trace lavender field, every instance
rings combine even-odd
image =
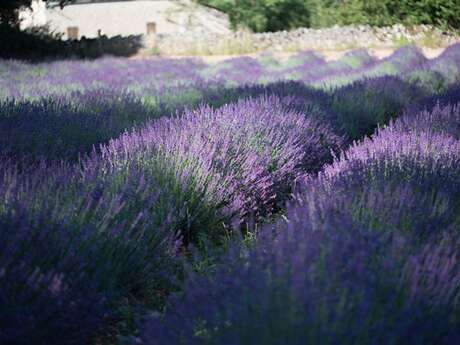
[[[209,344],[218,345],[289,344],[459,344],[460,336],[460,44],[449,47],[439,57],[429,60],[414,46],[403,47],[381,61],[362,50],[353,51],[336,61],[328,62],[313,52],[301,52],[283,61],[267,53],[256,58],[238,57],[211,65],[195,59],[133,59],[107,58],[91,61],[62,61],[33,64],[12,60],[0,61],[0,344],[143,344],[150,345]]]

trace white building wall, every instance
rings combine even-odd
[[[98,36],[98,30],[109,37],[119,35],[123,36],[145,34],[147,33],[147,23],[156,22],[156,33],[179,33],[191,30],[200,32],[205,31],[220,33],[227,33],[231,30],[228,17],[221,12],[196,4],[189,0],[138,0],[134,1],[120,1],[80,4],[70,4],[61,9],[57,7],[53,8],[40,7],[37,13],[38,17],[33,20],[24,20],[23,28],[33,24],[47,22],[52,30],[64,34],[63,38],[67,39],[67,27],[78,27],[79,37],[93,38]],[[45,8],[45,15],[41,14]]]

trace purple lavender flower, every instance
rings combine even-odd
[[[183,287],[183,292],[170,297],[164,315],[155,314],[143,320],[141,336],[145,344],[278,344],[321,344],[392,343],[404,343],[416,336],[423,345],[438,342],[446,345],[459,339],[458,322],[452,317],[457,311],[456,299],[459,293],[458,260],[437,246],[414,252],[406,245],[404,234],[394,238],[362,228],[347,215],[327,206],[327,201],[321,212],[313,210],[305,212],[303,207],[288,207],[288,220],[264,228],[255,244],[249,248],[235,244],[223,258],[211,276],[189,272]]]
[[[460,139],[460,103],[443,105],[438,102],[434,107],[429,110],[428,109],[407,111],[404,115],[397,119],[392,126],[397,130],[405,132],[416,131],[422,131],[450,135],[456,139]]]
[[[289,109],[288,100],[283,101],[275,97],[265,97],[259,99],[243,101],[225,106],[216,110],[206,107],[191,111],[176,119],[164,119],[154,122],[143,130],[122,136],[120,139],[112,141],[106,148],[102,148],[103,156],[114,164],[127,164],[131,161],[144,162],[145,167],[149,165],[149,161],[158,156],[163,157],[168,161],[180,184],[192,187],[201,197],[203,203],[224,211],[226,217],[244,219],[251,215],[259,216],[269,214],[287,198],[292,183],[304,172],[316,172],[331,158],[331,150],[337,149],[341,144],[341,139],[326,126],[307,116]]]

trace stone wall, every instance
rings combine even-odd
[[[368,26],[352,26],[317,29],[300,28],[295,30],[266,33],[233,32],[228,34],[202,33],[187,32],[180,35],[164,34],[156,34],[154,41],[155,51],[164,54],[188,55],[193,54],[221,54],[244,53],[263,51],[293,51],[310,49],[317,50],[334,50],[360,48],[386,47],[390,48],[408,43],[417,43],[423,45],[433,45],[446,46],[458,41],[459,38],[428,26],[419,26],[412,28],[407,28],[401,25],[395,25],[391,27],[376,28]]]

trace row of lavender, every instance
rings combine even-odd
[[[150,121],[163,117],[174,117],[187,109],[193,109],[203,104],[216,107],[235,102],[242,98],[254,98],[266,95],[276,95],[282,98],[289,97],[293,98],[291,107],[299,111],[309,113],[312,117],[329,125],[338,133],[350,140],[360,138],[364,135],[372,133],[379,123],[385,123],[406,107],[424,100],[437,93],[425,90],[397,78],[384,76],[355,82],[347,86],[327,92],[313,89],[299,82],[288,81],[265,85],[245,85],[231,88],[202,86],[200,102],[179,96],[172,100],[165,96],[154,106],[142,103],[134,96],[128,93],[119,94],[111,91],[98,91],[64,97],[52,97],[30,102],[13,100],[0,104],[0,146],[3,155],[16,159],[26,156],[35,159],[75,161],[78,157],[99,149],[99,144],[105,143],[134,128],[144,128]]]
[[[164,316],[154,312],[144,320],[141,337],[144,344],[407,344],[457,344],[460,340],[460,265],[459,248],[460,209],[460,103],[433,107],[430,111],[409,112],[371,137],[355,144],[316,176],[308,175],[303,178],[296,199],[288,205],[286,219],[263,227],[256,242],[250,246],[235,243],[211,272],[197,274],[190,270],[184,283],[183,292],[170,297]]]
[[[364,134],[371,134],[376,122],[386,122],[389,114],[396,114],[404,105],[443,92],[458,81],[460,61],[460,44],[449,48],[438,58],[429,61],[414,47],[402,48],[386,59],[376,60],[363,51],[351,52],[338,61],[328,63],[313,53],[300,53],[283,62],[267,55],[256,59],[246,57],[233,59],[209,66],[194,60],[137,60],[105,59],[93,62],[58,62],[34,65],[12,61],[5,61],[0,64],[0,146],[3,152],[13,156],[27,154],[55,159],[75,159],[78,155],[90,152],[94,146],[107,141],[134,127],[142,126],[150,120],[166,115],[172,115],[187,108],[195,108],[201,103],[217,106],[236,101],[241,96],[255,96],[268,92],[282,92],[281,97],[292,93],[303,98],[309,98],[308,102],[341,119],[340,131],[352,139],[358,139]],[[284,86],[274,86],[270,81],[292,81]],[[373,113],[375,108],[385,109],[384,113]],[[394,87],[402,90],[398,96],[393,92]],[[381,78],[388,81],[373,81],[368,78]],[[305,84],[315,87],[316,91],[310,90]],[[378,87],[369,84],[387,84]]]
[[[433,209],[432,223],[443,220],[447,228],[455,227],[455,215],[458,210],[455,158],[441,158],[437,167],[430,160],[407,164],[418,172],[416,163],[428,170],[416,175],[395,158],[395,167],[403,166],[400,176],[395,171],[394,178],[414,179],[415,190],[395,190],[408,198],[390,197],[392,190],[375,192],[370,181],[385,182],[389,172],[372,168],[365,175],[359,165],[375,167],[360,156],[359,145],[351,149],[350,155],[334,162],[331,168],[321,168],[353,140],[362,138],[406,109],[430,106],[433,95],[446,101],[460,100],[457,87],[435,89],[437,79],[429,80],[425,86],[388,76],[362,80],[334,90],[317,90],[295,81],[261,85],[225,85],[209,82],[178,86],[138,85],[133,82],[117,87],[119,68],[108,74],[112,79],[97,91],[106,77],[95,63],[87,63],[87,73],[74,74],[64,85],[84,85],[84,92],[69,93],[67,89],[50,91],[47,83],[31,83],[30,88],[43,87],[43,92],[18,94],[0,107],[1,154],[0,179],[0,343],[26,344],[83,343],[113,314],[118,302],[125,297],[145,298],[154,292],[171,290],[174,276],[178,273],[184,246],[208,240],[218,242],[235,228],[251,230],[283,213],[285,202],[290,199],[294,182],[305,181],[305,191],[298,198],[298,205],[289,206],[290,226],[280,223],[276,228],[302,229],[309,220],[303,218],[305,205],[314,205],[307,228],[329,227],[328,222],[369,230],[404,227],[418,227],[402,216],[404,209],[392,214],[394,202],[412,212],[415,220],[421,221],[417,215]],[[318,247],[306,248],[311,236],[319,236],[318,242],[329,246],[329,236],[336,237],[337,233],[294,231],[306,239],[288,237],[272,241],[273,227],[268,225],[254,251],[245,253],[237,245],[217,268],[223,276],[228,268],[235,278],[232,294],[249,297],[251,303],[269,308],[282,307],[261,302],[286,288],[278,299],[294,319],[303,312],[286,303],[285,298],[294,299],[300,290],[291,295],[292,285],[282,282],[294,269],[280,264],[318,252]],[[218,273],[214,279],[187,277],[186,299],[169,302],[177,308],[168,310],[164,321],[156,320],[147,326],[147,331],[160,333],[159,342],[168,344],[176,341],[231,343],[232,324],[243,332],[241,342],[256,331],[240,327],[232,317],[245,314],[248,322],[265,314],[264,310],[246,315],[245,308],[253,309],[253,305],[232,304],[223,297],[230,281],[222,281]],[[438,110],[439,117],[424,115],[415,122],[420,134],[434,120],[439,131],[454,136],[458,128],[458,110]],[[375,246],[382,241],[374,230],[360,236],[347,232],[329,251],[343,250],[343,258],[348,255],[346,243],[358,245],[367,239]],[[441,141],[430,153],[457,152],[456,141],[430,136],[419,147]],[[251,285],[258,276],[264,279],[280,278],[276,284],[261,282],[251,295],[243,295],[240,289]],[[258,318],[260,328],[272,321],[275,334],[283,334],[281,327],[297,332],[291,325]],[[218,311],[198,299],[213,294],[224,304]],[[247,254],[255,257],[252,271],[246,271],[248,282],[237,275],[242,266],[247,267]],[[455,64],[447,54],[442,58],[452,80],[456,80]],[[389,203],[376,215],[370,213],[383,195]],[[410,122],[393,124],[398,133],[412,132]],[[390,143],[402,135],[383,132],[376,136]],[[262,259],[270,252],[289,253],[273,262]],[[305,316],[321,327],[327,327],[315,313]],[[315,285],[311,288],[336,290],[336,285]],[[387,167],[394,157],[390,154],[380,166]],[[406,145],[422,158],[409,138]],[[353,209],[345,208],[354,192]],[[189,305],[200,310],[208,314],[194,314]],[[304,176],[320,172],[319,179]],[[325,314],[336,312],[326,304]],[[348,184],[347,176],[355,174],[356,178]],[[445,199],[441,193],[451,193],[452,199]],[[367,185],[369,190],[350,192]],[[307,280],[313,278],[306,270],[303,277]],[[298,281],[294,284],[301,289],[307,286]],[[333,192],[343,185],[343,191],[337,195]],[[335,264],[332,255],[325,264]],[[352,268],[337,267],[338,273]],[[138,86],[140,94],[128,89]],[[10,61],[12,68],[24,68]],[[168,78],[165,64],[162,78]],[[419,191],[416,183],[427,188]],[[148,79],[148,69],[141,72]],[[275,309],[274,316],[283,314]]]
[[[190,91],[185,86],[199,86],[204,83],[211,84],[239,85],[244,84],[264,84],[284,80],[302,81],[319,87],[341,85],[367,77],[373,77],[385,75],[395,75],[422,85],[430,81],[440,83],[439,87],[445,87],[453,82],[458,74],[458,64],[460,57],[460,43],[447,48],[438,58],[428,60],[419,49],[413,46],[401,47],[390,56],[380,60],[371,56],[364,50],[358,50],[347,53],[337,61],[328,62],[314,52],[303,52],[293,55],[285,60],[277,58],[267,53],[254,58],[248,57],[239,57],[208,65],[197,59],[170,59],[162,58],[137,60],[106,58],[95,61],[67,61],[33,64],[11,60],[2,62],[0,66],[0,99],[10,98],[17,99],[38,99],[48,95],[68,95],[73,93],[104,89],[128,91],[140,97],[152,97],[165,88],[179,86]]]

